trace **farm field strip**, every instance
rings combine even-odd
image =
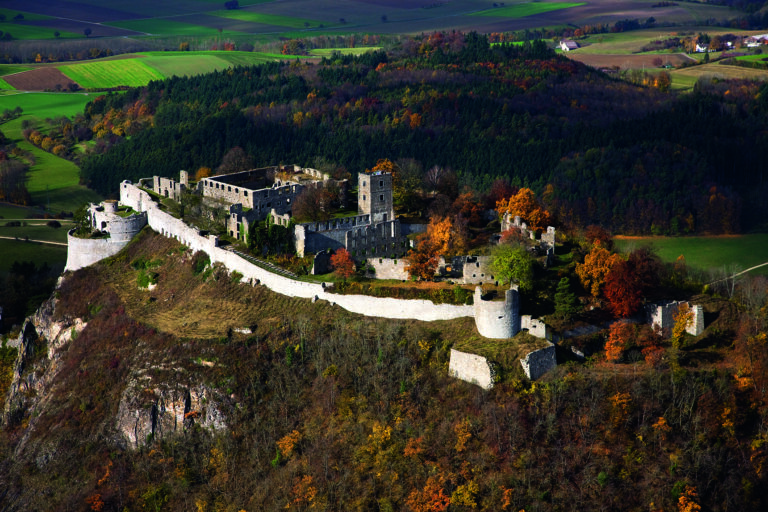
[[[697,80],[703,77],[714,77],[724,79],[739,79],[768,80],[768,70],[753,69],[739,66],[725,65],[717,63],[711,63],[670,71],[673,81],[679,78],[682,80]]]
[[[220,32],[217,28],[187,23],[180,21],[156,18],[147,18],[149,19],[122,21],[105,23],[104,25],[131,30],[141,33],[152,35],[204,36],[209,35],[229,35],[244,34],[243,32],[232,30],[225,28]]]
[[[161,80],[165,77],[158,71],[145,64],[139,59],[124,59],[112,61],[92,62],[60,66],[58,68],[63,74],[84,88],[101,88],[116,87],[124,85],[131,86],[139,86],[144,85],[153,80]]]
[[[218,17],[232,19],[254,23],[277,26],[295,28],[304,28],[310,26],[318,26],[324,22],[316,20],[281,15],[268,14],[250,11],[238,10],[221,10],[212,12],[210,14]]]
[[[34,69],[35,68],[30,66],[8,65],[0,65],[0,76],[4,76]]]
[[[685,258],[687,265],[704,270],[715,268],[730,267],[734,266],[739,269],[745,269],[768,262],[768,234],[746,234],[748,235],[725,236],[662,237],[631,237],[614,239],[617,247],[624,251],[644,245],[651,245],[664,262],[673,262],[682,254]],[[768,266],[752,270],[751,274],[768,275]]]
[[[271,54],[256,52],[201,51],[199,52],[144,52],[134,55],[141,57],[141,61],[166,77],[186,75],[190,76],[220,70],[239,65],[248,66],[276,60],[285,60],[288,56],[277,54]]]
[[[499,17],[510,18],[520,18],[565,9],[586,5],[586,2],[530,2],[495,8],[487,9],[469,14],[475,16]]]
[[[0,90],[15,90],[15,88],[2,79],[0,79]]]
[[[0,220],[0,237],[18,238],[23,239],[26,237],[31,240],[35,240],[67,244],[67,232],[70,227],[66,227],[63,223],[61,228],[53,228],[46,225],[47,220],[33,221],[25,221],[27,226],[5,226],[6,220]]]
[[[0,8],[0,14],[4,14],[6,17],[6,22],[0,24],[0,30],[4,30],[2,27],[6,26],[6,24],[15,24],[16,22],[12,21],[14,17],[20,14],[24,17],[22,21],[46,20],[55,19],[50,16],[39,14],[21,10],[10,9],[6,8]]]

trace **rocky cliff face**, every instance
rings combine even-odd
[[[101,419],[101,431],[106,439],[123,448],[135,449],[168,436],[179,434],[194,426],[215,430],[226,429],[226,418],[221,403],[228,400],[199,380],[183,367],[170,364],[153,364],[151,356],[135,358],[123,387],[116,415]],[[34,457],[38,465],[43,465],[57,449],[50,446],[33,448],[29,445],[30,439],[46,437],[34,435],[38,430],[38,419],[51,405],[52,395],[67,391],[60,388],[66,372],[78,371],[67,360],[69,345],[78,343],[78,338],[89,326],[82,318],[56,317],[57,300],[55,292],[24,324],[18,338],[10,343],[18,348],[18,355],[14,366],[13,379],[6,399],[2,420],[4,426],[18,428],[22,436],[14,451],[18,454],[34,449]]]

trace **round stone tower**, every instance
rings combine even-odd
[[[521,328],[521,322],[519,310],[519,294],[517,285],[513,285],[506,292],[504,301],[484,300],[481,287],[476,288],[474,296],[474,308],[476,325],[480,334],[486,338],[499,339],[509,338],[517,334]]]

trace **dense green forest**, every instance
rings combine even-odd
[[[180,169],[216,168],[228,150],[241,146],[258,166],[285,162],[311,166],[318,156],[354,171],[371,167],[380,158],[416,158],[425,170],[437,165],[455,170],[462,185],[485,192],[497,178],[544,193],[547,205],[563,222],[575,225],[599,224],[612,230],[631,233],[735,232],[764,225],[766,215],[764,170],[768,164],[768,85],[711,81],[699,85],[694,93],[679,97],[658,88],[633,86],[551,53],[544,43],[490,46],[485,35],[449,33],[408,40],[392,51],[324,59],[319,64],[273,63],[251,68],[237,68],[198,77],[169,79],[121,94],[102,95],[88,105],[79,126],[86,122],[96,141],[93,152],[82,160],[82,180],[100,193],[115,194],[119,181],[154,175],[176,176]]]

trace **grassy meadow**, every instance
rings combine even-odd
[[[123,86],[142,86],[153,80],[160,80],[166,77],[163,74],[144,63],[141,59],[120,59],[118,60],[107,60],[96,62],[88,62],[59,66],[58,69],[69,78],[77,83],[82,87],[87,89],[108,88]]]
[[[615,238],[614,243],[624,252],[643,245],[651,245],[665,262],[673,262],[682,254],[685,258],[687,265],[704,270],[714,268],[730,267],[734,265],[743,270],[764,263],[768,262],[768,234],[749,234],[745,235],[723,236],[667,237],[641,237]],[[768,275],[768,266],[751,271],[754,274]]]
[[[472,13],[473,16],[503,17],[506,18],[520,18],[579,6],[586,5],[586,2],[531,2],[517,4],[501,7],[488,9]]]
[[[324,22],[321,21],[289,16],[260,13],[259,12],[240,10],[220,10],[210,14],[219,17],[260,24],[294,28],[301,28],[316,27]]]
[[[159,18],[155,19],[149,18],[150,19],[133,20],[114,22],[109,23],[110,26],[131,30],[148,35],[166,35],[189,36],[241,35],[243,32],[231,30],[224,28],[219,32],[218,28]]]
[[[52,212],[73,211],[85,203],[100,200],[100,196],[91,190],[79,185],[79,168],[73,163],[33,146],[22,137],[21,123],[27,119],[31,120],[34,126],[43,127],[45,118],[60,116],[72,116],[82,111],[86,103],[93,98],[87,94],[45,93],[12,93],[0,95],[0,110],[13,109],[20,105],[24,111],[21,117],[0,125],[0,129],[6,136],[15,140],[18,146],[34,155],[36,160],[28,175],[27,187],[35,204],[45,207],[49,206]]]

